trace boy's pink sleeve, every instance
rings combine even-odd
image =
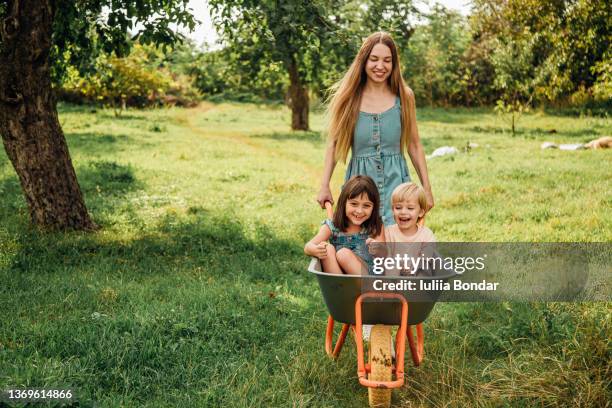
[[[436,242],[436,240],[435,236],[431,230],[430,228],[425,227],[425,231],[423,242]]]

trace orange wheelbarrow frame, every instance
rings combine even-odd
[[[405,346],[407,337],[414,366],[419,366],[423,360],[424,352],[424,332],[422,323],[416,324],[416,342],[412,330],[413,326],[407,324],[408,318],[408,303],[402,295],[394,293],[367,292],[360,295],[355,302],[355,325],[343,324],[335,346],[333,344],[333,338],[335,321],[331,315],[328,316],[325,341],[325,351],[332,359],[337,359],[341,351],[350,327],[354,328],[357,350],[358,367],[357,371],[360,384],[367,387],[382,388],[400,388],[404,383]],[[371,371],[370,365],[365,363],[362,325],[362,304],[364,299],[391,299],[401,302],[401,315],[399,328],[396,334],[395,344],[396,356],[396,364],[392,366],[392,371],[397,379],[390,381],[377,381],[369,380],[367,376]],[[325,202],[326,211],[329,218],[333,218],[333,210],[330,202]]]
[[[380,293],[368,292],[359,296],[355,303],[355,325],[343,324],[335,346],[333,344],[333,338],[335,322],[331,315],[328,317],[325,341],[325,351],[333,360],[338,358],[344,344],[349,328],[354,328],[357,351],[357,372],[360,384],[367,387],[380,388],[400,388],[404,383],[405,350],[407,338],[414,366],[420,366],[424,356],[424,333],[422,322],[414,326],[407,324],[408,310],[408,303],[403,296],[393,293]],[[392,371],[395,375],[395,380],[389,381],[376,381],[370,380],[366,377],[371,371],[370,365],[365,363],[362,322],[362,304],[364,299],[392,299],[400,302],[402,307],[401,314],[401,321],[395,338],[396,362],[392,367]],[[413,327],[416,327],[416,341],[413,332]]]

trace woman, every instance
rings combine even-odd
[[[352,176],[360,174],[370,176],[375,181],[380,193],[380,211],[385,225],[394,224],[391,208],[391,194],[397,185],[410,180],[404,154],[407,152],[425,190],[427,203],[425,210],[429,211],[434,205],[423,148],[417,130],[414,94],[402,78],[397,48],[390,35],[381,31],[369,36],[364,42],[349,69],[340,82],[334,86],[329,107],[329,142],[326,150],[321,188],[317,200],[323,208],[325,201],[333,202],[329,184],[337,160],[346,161],[350,149],[353,155],[346,170],[345,182]]]

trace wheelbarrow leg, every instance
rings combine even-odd
[[[424,338],[423,323],[416,324],[416,342],[413,335],[412,326],[407,326],[407,332],[409,345],[411,352],[413,361],[415,366],[419,366],[423,359],[424,351]]]
[[[349,324],[343,324],[341,331],[339,335],[335,346],[332,351],[333,341],[333,335],[334,321],[331,315],[328,318],[326,333],[325,344],[325,348],[326,352],[331,358],[336,359],[340,353],[344,343],[347,334],[349,330],[350,326]]]

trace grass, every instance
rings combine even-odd
[[[113,406],[350,407],[367,405],[367,392],[357,383],[355,350],[350,341],[337,362],[330,361],[322,352],[326,312],[315,280],[307,274],[302,244],[312,236],[324,215],[313,203],[322,170],[323,146],[321,114],[312,114],[312,132],[289,132],[287,109],[273,106],[205,103],[194,109],[129,111],[117,120],[109,110],[61,106],[60,117],[89,210],[103,229],[95,233],[40,234],[28,226],[27,210],[16,176],[4,153],[0,151],[0,311],[0,388],[76,386],[80,406]],[[582,142],[611,133],[610,119],[533,113],[521,119],[518,137],[511,138],[504,123],[489,110],[424,110],[419,111],[419,128],[427,153],[444,144],[463,148],[469,141],[480,146],[457,155],[433,159],[428,163],[437,205],[426,220],[440,241],[611,241],[612,229],[609,169],[612,163],[609,151],[576,151],[540,150],[541,141]],[[421,368],[407,367],[407,386],[393,393],[396,406],[451,407],[476,406],[610,406],[612,322],[609,303],[439,303],[425,324],[426,356]],[[336,195],[344,174],[340,165],[332,182]]]

